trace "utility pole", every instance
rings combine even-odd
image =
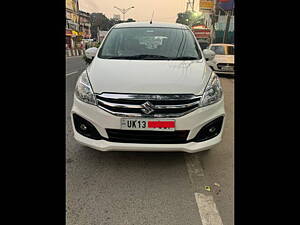
[[[227,14],[227,16],[226,27],[224,31],[223,42],[224,44],[226,42],[228,34],[230,24],[231,16],[232,11],[229,11]]]
[[[123,21],[125,21],[125,14],[131,9],[135,7],[133,6],[126,9],[122,9],[115,6],[113,7],[120,11],[123,15]]]
[[[97,26],[97,34],[96,32],[97,36],[97,41],[100,42],[100,26],[101,25]]]

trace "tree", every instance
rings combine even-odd
[[[91,16],[91,30],[92,38],[96,38],[97,36],[97,29],[99,28],[100,30],[107,31],[113,26],[116,24],[126,22],[135,22],[135,20],[131,18],[130,18],[126,21],[121,21],[113,19],[109,19],[102,13],[92,13]]]
[[[200,14],[195,12],[189,11],[182,13],[178,13],[177,16],[178,16],[176,22],[177,23],[179,23],[190,26],[197,25],[204,25],[204,17]]]
[[[107,31],[113,26],[112,21],[111,21],[102,13],[92,13],[91,16],[91,30],[92,38],[96,38],[97,36],[97,28],[100,28],[100,30]]]
[[[129,18],[129,20],[128,18],[126,22],[135,22],[137,21],[131,18]]]
[[[176,23],[185,24],[183,25],[188,25],[189,23],[189,17],[187,13],[179,13],[178,12],[177,17]]]

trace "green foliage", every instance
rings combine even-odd
[[[135,22],[137,21],[131,18],[129,18],[129,20],[128,18],[126,22]]]
[[[179,13],[178,12],[177,17],[176,23],[185,24],[183,25],[188,25],[189,23],[189,15],[186,13]]]
[[[97,28],[98,28],[103,31],[107,31],[113,26],[116,24],[126,22],[135,22],[135,20],[131,18],[130,17],[127,21],[123,21],[112,19],[107,18],[103,13],[92,13],[91,16],[91,29],[92,37],[94,37],[94,39],[97,35]]]
[[[199,25],[203,25],[204,23],[204,17],[202,15],[193,13],[192,11],[186,11],[188,12],[178,13],[177,16],[176,23],[178,23],[190,26]]]
[[[102,42],[98,42],[95,46],[97,48],[99,48],[101,43]]]

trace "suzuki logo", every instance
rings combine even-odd
[[[143,108],[142,110],[141,108],[142,112],[144,112],[145,114],[149,114],[153,112],[154,112],[154,110],[155,106],[151,103],[148,101],[141,105]]]

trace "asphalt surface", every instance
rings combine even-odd
[[[70,112],[72,104],[74,88],[78,77],[86,66],[81,57],[66,58],[66,173],[66,225],[184,225],[220,225],[233,225],[233,188],[234,182],[233,171],[234,119],[234,79],[221,78],[224,91],[225,101],[226,118],[222,142],[212,150],[192,154],[182,153],[121,152],[102,152],[82,146],[74,140],[71,125]],[[211,219],[211,222],[205,222],[205,216],[201,208],[201,200],[197,203],[194,193],[201,193],[212,198],[222,223],[214,222],[218,220]],[[205,190],[205,186],[209,186],[211,191]],[[202,207],[207,207],[204,201]]]

